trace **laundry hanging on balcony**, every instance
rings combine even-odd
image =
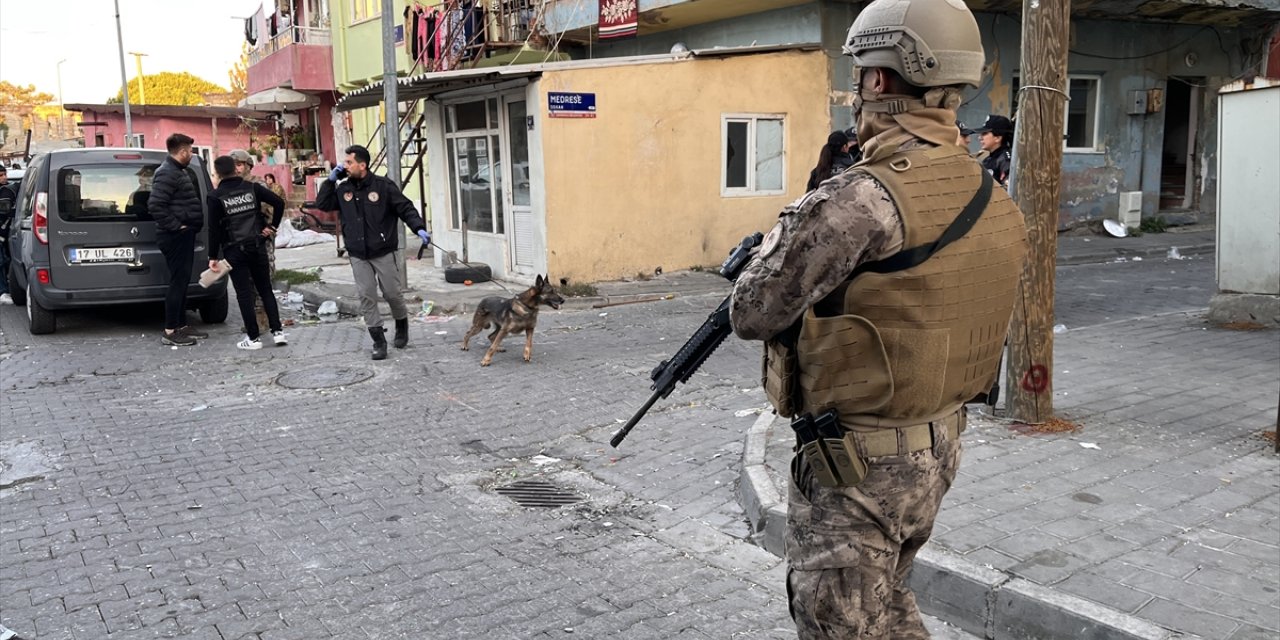
[[[638,12],[637,0],[599,0],[598,38],[603,39],[617,39],[637,36]]]

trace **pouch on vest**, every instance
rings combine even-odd
[[[873,412],[891,399],[894,389],[888,359],[883,342],[876,327],[864,317],[853,315],[818,317],[812,307],[805,312],[797,344],[798,380],[806,406],[815,409],[834,409],[844,415]]]
[[[795,351],[776,340],[765,341],[762,360],[762,385],[769,400],[780,417],[789,418],[797,414],[800,408],[796,404],[797,365]]]

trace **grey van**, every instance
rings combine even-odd
[[[164,301],[169,278],[167,265],[156,243],[156,225],[147,210],[152,175],[168,154],[161,150],[89,148],[58,150],[41,155],[28,166],[18,194],[9,241],[11,257],[8,281],[14,304],[26,306],[32,334],[54,333],[58,311],[115,305]],[[208,263],[208,226],[197,235],[188,299],[206,323],[224,323],[228,310],[226,278],[206,290],[198,285],[198,277]],[[202,202],[212,188],[208,172],[197,155],[188,167]]]

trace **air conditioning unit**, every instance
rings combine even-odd
[[[1143,200],[1143,192],[1139,191],[1133,192],[1121,192],[1119,202],[1118,221],[1126,228],[1135,228],[1140,226]]]

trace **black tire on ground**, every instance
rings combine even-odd
[[[11,262],[6,274],[8,287],[12,300],[15,306],[25,306],[27,298],[25,290],[19,286],[15,271],[15,262]]]
[[[222,295],[201,301],[198,308],[202,322],[206,324],[219,324],[224,323],[228,315],[229,307],[228,293],[224,290]]]
[[[56,317],[54,313],[41,307],[36,299],[30,295],[29,282],[28,287],[25,292],[27,299],[27,308],[30,333],[37,335],[54,333],[56,329]]]
[[[453,265],[445,268],[445,281],[449,283],[462,283],[469,280],[475,283],[489,282],[492,278],[491,268],[487,264],[481,263],[472,263],[469,265]]]

